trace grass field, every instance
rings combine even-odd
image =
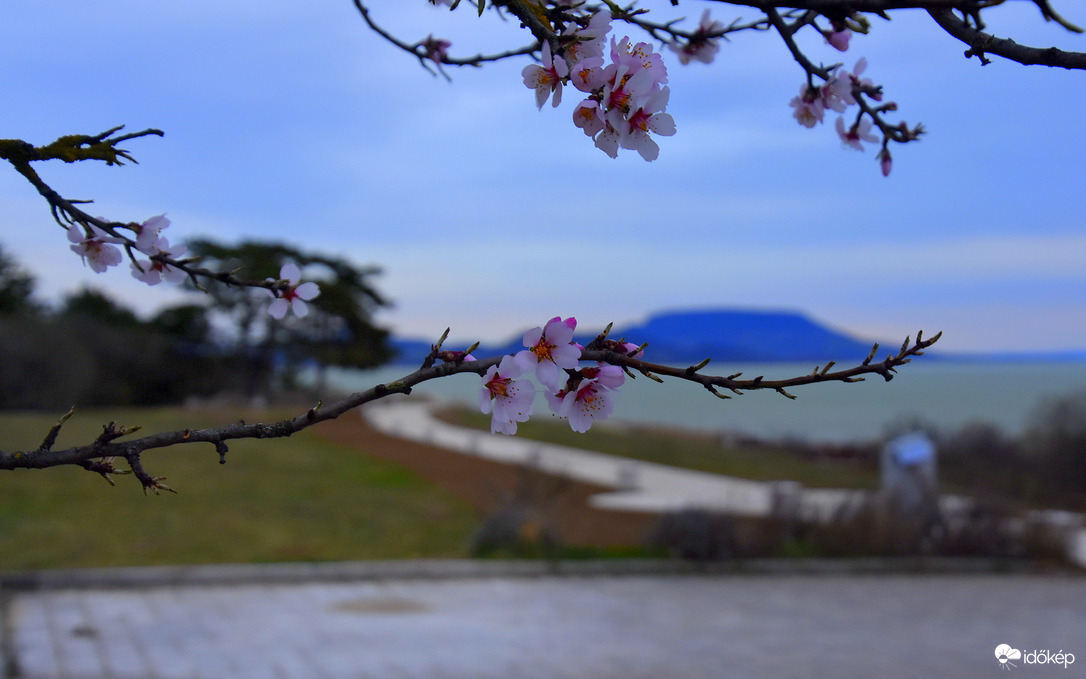
[[[355,450],[327,443],[308,430],[287,439],[234,442],[223,466],[211,445],[194,444],[145,453],[144,466],[179,493],[145,496],[132,476],[115,476],[116,487],[109,486],[100,476],[75,467],[0,472],[0,570],[221,562],[305,561],[464,556],[478,519],[473,510],[442,489],[397,466],[368,458]],[[269,415],[239,411],[187,412],[176,408],[77,413],[63,428],[58,446],[85,444],[95,438],[109,419],[124,425],[142,425],[144,432],[203,427],[244,419],[268,421]],[[59,414],[0,413],[0,450],[35,449]]]
[[[557,418],[538,417],[518,425],[517,435],[526,438],[674,466],[762,481],[779,480],[794,480],[810,487],[873,489],[878,485],[877,469],[856,460],[805,457],[780,445],[757,445],[726,442],[714,435],[656,428],[598,425],[585,434],[574,433],[567,424]],[[491,417],[471,409],[450,407],[439,412],[438,416],[451,424],[489,430]]]
[[[330,443],[318,434],[319,426],[286,439],[233,441],[224,466],[211,445],[195,444],[145,453],[144,466],[179,493],[145,496],[132,476],[116,476],[113,488],[99,476],[76,467],[0,472],[0,570],[131,565],[467,557],[472,532],[481,524],[477,511],[447,490],[398,465],[365,456],[365,441],[356,446]],[[852,461],[808,459],[780,447],[730,445],[713,436],[667,430],[598,426],[587,434],[576,434],[558,419],[538,418],[519,426],[520,436],[661,463],[759,480],[792,479],[813,487],[875,488],[875,470]],[[202,411],[162,408],[78,412],[63,428],[58,448],[93,441],[107,421],[143,426],[143,433],[223,424],[241,419],[271,421],[295,412],[252,413],[237,409]],[[34,450],[59,414],[0,413],[0,450]],[[489,429],[489,417],[468,409],[441,412],[442,418],[459,425]]]

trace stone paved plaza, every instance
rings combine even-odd
[[[1022,650],[1045,649],[1074,653],[1082,659],[1066,669],[1018,664],[1016,676],[1086,676],[1086,578],[1063,575],[985,574],[839,574],[554,576],[418,578],[328,582],[143,585],[131,588],[51,588],[8,592],[5,619],[8,679],[329,679],[394,678],[527,679],[672,679],[718,677],[1002,677],[993,649],[1004,642]]]

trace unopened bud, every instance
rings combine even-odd
[[[647,343],[638,345],[628,342],[624,342],[622,345],[626,354],[632,358],[639,358],[643,356],[645,347],[647,346]]]
[[[879,153],[877,157],[880,163],[880,168],[883,176],[889,176],[892,169],[892,157],[887,148],[883,148]]]

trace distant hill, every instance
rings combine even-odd
[[[649,342],[648,355],[654,362],[697,363],[706,358],[719,362],[838,361],[859,361],[867,356],[873,342],[857,339],[819,324],[799,312],[744,310],[710,309],[662,312],[650,317],[642,324],[612,329],[609,337],[640,343]],[[430,349],[430,342],[410,339],[396,339],[393,343],[403,361],[410,362],[420,361]],[[514,352],[523,348],[520,333],[504,345],[481,347],[477,355],[488,356]],[[598,334],[598,330],[577,337],[577,341],[587,343]]]
[[[773,311],[723,310],[705,310],[661,313],[650,317],[644,324],[618,330],[613,336],[624,336],[637,343],[648,342],[652,359],[668,362],[698,362],[706,358],[724,362],[825,361],[844,361],[861,360],[867,356],[873,343],[859,340],[816,323],[801,313]]]

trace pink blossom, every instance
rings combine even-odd
[[[577,367],[581,352],[572,342],[573,333],[576,325],[576,319],[572,317],[564,321],[559,317],[554,317],[542,328],[536,327],[526,332],[523,338],[523,344],[528,348],[517,353],[515,357],[518,365],[525,371],[534,370],[539,381],[548,388],[555,388],[561,375],[561,370]]]
[[[530,65],[521,70],[525,86],[535,90],[537,105],[540,110],[552,91],[554,94],[552,104],[555,108],[560,104],[562,93],[562,81],[569,73],[569,69],[564,59],[560,58],[553,59],[549,42],[544,42],[542,50],[542,65]]]
[[[850,74],[844,73],[842,69],[838,68],[830,79],[821,88],[820,93],[824,108],[830,109],[840,113],[844,112],[848,106],[857,104],[852,94],[852,82]]]
[[[288,263],[281,266],[280,279],[287,282],[288,286],[280,291],[278,297],[268,306],[268,312],[274,319],[282,319],[290,309],[297,317],[304,317],[309,313],[305,302],[313,299],[319,295],[319,286],[313,282],[299,283],[301,274],[297,265],[293,263]]]
[[[795,109],[793,115],[800,124],[810,128],[823,121],[824,111],[824,103],[819,89],[804,84],[801,88],[800,93],[790,101],[790,105]]]
[[[829,44],[839,51],[843,52],[848,50],[850,39],[852,35],[852,31],[846,27],[835,24],[833,30],[823,32],[824,37]]]
[[[601,363],[594,367],[582,368],[580,372],[584,377],[595,380],[603,387],[613,390],[617,389],[624,384],[626,376],[621,367],[614,365]]]
[[[615,62],[609,65],[604,69],[600,77],[603,82],[599,95],[601,103],[608,113],[615,112],[624,117],[643,100],[660,89],[660,83],[655,78],[651,69],[643,69],[637,64]]]
[[[878,86],[877,87],[871,79],[860,77],[867,67],[867,62],[866,58],[862,57],[856,62],[852,72],[848,76],[854,88],[857,87],[863,91],[876,101],[882,101],[882,94]],[[855,103],[854,99],[851,103]]]
[[[646,94],[669,81],[666,67],[660,54],[653,51],[653,46],[646,42],[639,42],[630,47],[628,35],[617,43],[612,35],[610,53],[612,62],[618,67],[627,66],[629,75],[636,76],[642,73],[646,74],[648,85],[641,94]]]
[[[604,86],[606,82],[605,72],[603,66],[603,58],[602,56],[584,59],[576,63],[570,70],[570,83],[581,92],[592,93]]]
[[[649,131],[664,136],[670,136],[676,134],[676,127],[672,116],[664,112],[669,96],[669,88],[665,87],[649,97],[641,107],[631,113],[624,128],[613,120],[612,125],[620,132],[620,142],[623,148],[637,150],[646,161],[654,161],[659,155],[659,146],[649,135]]]
[[[621,115],[628,113],[636,98],[641,96],[640,88],[651,86],[651,78],[646,74],[633,74],[643,76],[637,80],[628,72],[630,69],[629,65],[610,64],[603,72],[604,84],[600,94],[600,100],[607,112],[616,111]]]
[[[607,11],[599,11],[594,14],[586,27],[581,28],[575,23],[571,22],[563,33],[563,37],[575,37],[576,39],[566,43],[565,52],[566,59],[572,64],[578,64],[586,60],[598,57],[602,59],[604,52],[604,38],[611,28],[610,23],[613,16]]]
[[[882,101],[882,94],[878,87],[869,79],[860,77],[868,63],[865,58],[860,58],[851,72],[844,71],[843,67],[837,68],[830,79],[820,89],[823,107],[841,113],[845,111],[847,107],[857,104],[854,94],[854,89],[860,89],[877,101]],[[796,105],[795,99],[792,105]]]
[[[422,42],[425,52],[425,57],[438,64],[442,64],[447,56],[448,49],[452,43],[447,40],[434,38],[431,34]]]
[[[136,249],[145,254],[152,255],[158,252],[156,245],[160,237],[161,232],[166,228],[170,226],[170,220],[163,214],[148,219],[137,227]]]
[[[182,283],[187,277],[186,272],[172,265],[156,259],[142,259],[131,262],[131,271],[134,278],[150,285],[156,285],[163,280],[173,283]],[[187,252],[187,247],[183,245],[170,246],[166,238],[160,237],[156,241],[152,252],[145,252],[150,255],[161,254],[174,260]]]
[[[499,364],[490,366],[483,378],[483,382],[479,394],[479,405],[483,413],[492,413],[491,433],[516,434],[517,422],[527,421],[531,415],[535,394],[535,388],[529,381],[516,379],[524,371],[512,356],[506,355]]]
[[[709,37],[724,30],[724,24],[710,19],[710,9],[704,9],[697,29],[689,40],[684,44],[671,44],[670,48],[677,53],[681,64],[685,65],[695,60],[707,64],[711,63],[719,50],[718,40]]]
[[[553,411],[558,415],[567,419],[572,430],[579,433],[587,432],[592,425],[593,421],[606,419],[614,411],[613,392],[595,379],[583,378],[575,387],[567,388],[552,394],[548,393],[547,399]]]
[[[620,147],[636,150],[647,160],[655,160],[659,154],[659,146],[648,134],[653,133],[666,136],[675,135],[675,122],[665,111],[670,92],[664,85],[668,79],[666,67],[660,54],[654,52],[651,44],[642,42],[631,45],[628,35],[619,42],[612,36],[610,53],[611,63],[604,67],[602,57],[593,56],[575,64],[571,69],[570,80],[575,87],[590,95],[577,106],[573,116],[575,124],[594,140],[595,145],[612,158],[616,158]]]
[[[617,158],[618,150],[621,138],[619,132],[608,122],[606,122],[603,130],[596,135],[595,140],[595,146],[606,153],[610,158]]]
[[[67,231],[68,240],[73,243],[69,248],[81,257],[84,263],[97,273],[103,273],[108,267],[118,265],[122,260],[122,252],[114,245],[124,243],[125,239],[108,235],[105,231],[91,224],[86,227],[89,231],[90,235],[76,224],[72,224]]]
[[[843,117],[838,117],[836,124],[836,129],[845,147],[863,151],[862,140],[871,143],[879,142],[879,138],[871,132],[872,123],[870,119],[865,117],[850,127],[846,127]]]
[[[575,109],[573,113],[574,122],[576,126],[582,129],[587,136],[593,137],[604,129],[605,121],[598,102],[592,98],[588,98],[581,102]]]

